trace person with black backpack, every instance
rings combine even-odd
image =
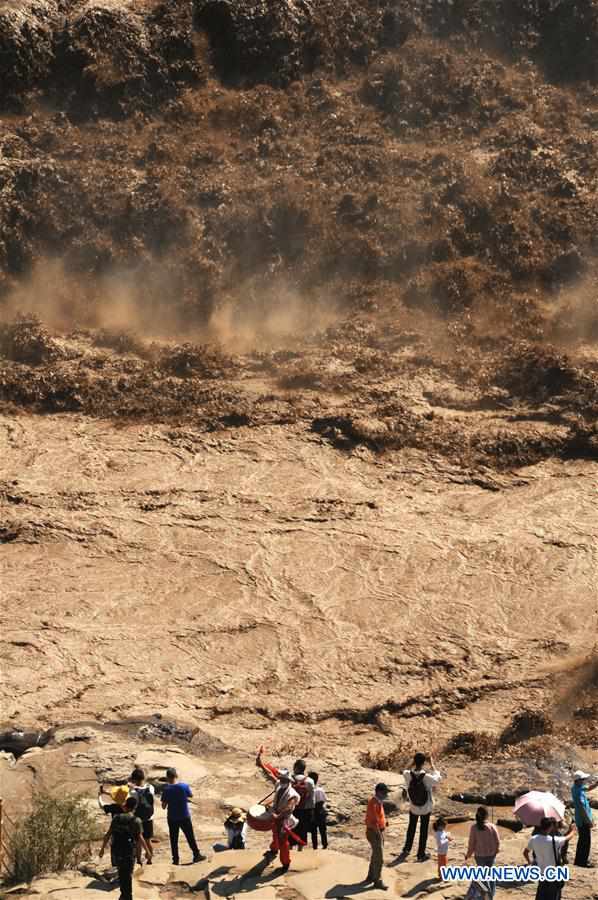
[[[406,794],[410,802],[409,821],[405,844],[400,855],[401,860],[407,858],[412,849],[418,822],[420,822],[420,829],[417,861],[424,861],[430,858],[426,851],[430,817],[433,810],[433,789],[441,780],[441,775],[436,768],[430,755],[430,763],[431,771],[427,772],[424,767],[426,760],[425,754],[419,752],[414,755],[414,763],[412,768],[403,772]]]
[[[144,850],[149,861],[151,861],[152,850],[143,837],[141,821],[136,817],[137,797],[130,795],[124,805],[124,811],[115,815],[104,838],[99,855],[102,859],[109,840],[111,844],[111,853],[118,872],[120,891],[120,900],[133,900],[132,889],[132,879],[135,862],[141,863],[141,851]]]
[[[140,768],[136,767],[131,774],[130,779],[129,788],[131,795],[136,796],[138,801],[136,815],[140,820],[142,824],[142,831],[145,841],[149,844],[154,834],[153,823],[155,792],[154,786],[145,782],[145,772]]]

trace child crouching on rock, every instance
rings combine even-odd
[[[245,816],[243,812],[240,808],[234,807],[229,816],[224,823],[224,829],[227,835],[227,844],[217,843],[212,848],[217,852],[228,850],[242,850],[246,849],[246,844],[247,826]]]
[[[449,844],[451,840],[451,835],[446,831],[447,823],[445,817],[440,817],[434,822],[433,829],[436,841],[437,851],[438,879],[443,881],[442,868],[448,865],[448,854]]]

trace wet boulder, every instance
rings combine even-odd
[[[11,730],[0,733],[0,751],[12,754],[17,758],[27,751],[35,747],[41,748],[47,745],[53,737],[55,729],[51,728],[44,731],[29,731]]]
[[[208,35],[216,70],[225,81],[263,82],[284,85],[300,75],[318,55],[318,51],[312,3],[307,0],[196,0],[196,25]]]
[[[21,2],[8,2],[4,0],[0,5],[0,108],[18,108],[24,95],[28,90],[44,81],[49,75],[53,64],[55,51],[55,39],[60,20],[60,4],[54,0],[21,0]]]

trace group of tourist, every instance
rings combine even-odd
[[[147,864],[152,864],[153,851],[152,847],[155,788],[146,782],[144,770],[136,767],[132,773],[128,785],[115,787],[112,792],[113,803],[107,804],[102,803],[103,785],[100,785],[99,799],[102,810],[112,816],[111,824],[104,838],[100,851],[100,858],[104,855],[107,844],[110,843],[112,865],[117,868],[121,895],[121,900],[132,900],[132,878],[135,862],[141,863],[143,853]],[[193,854],[193,862],[199,862],[208,858],[200,852],[196,841],[188,801],[194,796],[189,785],[178,780],[178,774],[175,768],[167,768],[166,773],[166,783],[161,796],[161,805],[166,810],[173,864],[179,865],[179,832],[183,833]]]
[[[598,780],[593,780],[589,773],[579,770],[573,774],[572,797],[575,819],[562,834],[559,822],[555,818],[542,817],[523,852],[528,865],[534,864],[543,874],[548,867],[557,867],[565,864],[567,846],[574,833],[579,832],[574,866],[590,868],[591,832],[593,825],[593,815],[588,792],[598,786]],[[404,771],[404,792],[410,803],[408,828],[404,847],[397,858],[398,863],[407,859],[412,848],[418,824],[420,829],[417,859],[422,862],[430,858],[426,848],[430,818],[434,805],[433,790],[442,778],[430,756],[430,771],[425,770],[426,756],[416,752],[412,768]],[[370,866],[364,884],[372,884],[377,889],[388,890],[382,879],[384,836],[386,825],[384,806],[391,790],[383,783],[379,783],[368,803],[366,815],[366,835],[371,848]],[[476,866],[492,868],[500,849],[500,836],[497,828],[489,820],[488,808],[480,806],[470,830],[465,860],[475,857]],[[447,829],[447,820],[440,815],[433,824],[437,852],[438,878],[442,880],[442,869],[447,866],[451,836]],[[470,886],[467,900],[493,900],[497,884],[489,879],[484,881],[476,880]],[[560,900],[564,883],[556,881],[539,881],[535,900]]]
[[[261,750],[256,761],[266,775],[275,782],[270,808],[272,824],[272,843],[265,856],[272,860],[279,853],[283,871],[287,871],[290,864],[290,850],[294,846],[301,850],[310,836],[313,849],[318,849],[318,839],[325,850],[328,846],[327,823],[327,798],[316,771],[307,772],[304,760],[296,760],[292,772],[263,762]],[[100,808],[113,818],[100,849],[101,858],[110,843],[111,862],[118,872],[122,900],[132,900],[132,878],[135,862],[152,864],[152,848],[155,787],[146,781],[144,771],[137,767],[132,772],[128,784],[115,787],[111,791],[112,803],[103,803],[104,785],[99,788]],[[189,804],[193,794],[189,785],[179,780],[177,770],[169,767],[166,771],[166,784],[161,795],[161,805],[166,811],[173,865],[179,865],[179,836],[182,831],[192,853],[192,862],[199,862],[208,858],[200,851],[195,837]],[[216,843],[213,848],[217,852],[225,850],[244,850],[246,846],[247,826],[245,813],[237,807],[232,809],[224,824],[227,843]]]
[[[301,851],[311,837],[313,849],[318,849],[318,837],[323,848],[327,848],[327,798],[316,772],[308,772],[304,759],[295,760],[292,772],[264,761],[261,747],[255,763],[274,784],[268,812],[272,838],[264,857],[270,863],[278,854],[283,873],[290,868],[292,847]],[[132,878],[135,861],[151,864],[155,788],[146,782],[143,770],[134,768],[128,785],[112,788],[112,803],[102,803],[103,785],[100,786],[100,807],[113,817],[100,851],[102,857],[109,842],[112,864],[117,868],[122,900],[132,900]],[[548,867],[563,864],[568,843],[574,832],[578,832],[575,866],[589,867],[593,818],[588,792],[598,785],[582,770],[575,772],[572,792],[575,820],[563,835],[556,820],[545,817],[536,827],[524,851],[525,859],[543,871]],[[416,752],[412,767],[403,772],[403,795],[409,802],[409,819],[404,846],[397,858],[397,864],[409,858],[419,826],[417,861],[429,860],[427,846],[431,816],[434,808],[434,790],[442,778],[431,757]],[[179,833],[183,833],[191,851],[193,862],[205,860],[195,838],[189,806],[193,794],[188,784],[179,780],[175,768],[166,770],[166,783],[160,798],[162,807],[166,810],[173,864],[179,865]],[[385,806],[391,791],[386,784],[380,782],[366,805],[366,837],[371,849],[369,869],[363,883],[380,890],[388,890],[382,878],[385,833],[387,825]],[[475,858],[477,866],[492,867],[500,850],[500,837],[497,828],[490,822],[487,807],[480,806],[471,827],[465,859]],[[214,850],[245,850],[248,825],[241,808],[233,808],[224,823],[227,842],[214,844]],[[448,861],[451,838],[445,817],[439,816],[432,825],[436,845],[439,880]],[[535,900],[561,900],[562,883],[539,881]],[[494,882],[475,880],[471,885],[468,897],[493,900],[496,886]]]

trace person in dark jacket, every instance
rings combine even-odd
[[[132,879],[135,862],[141,863],[141,853],[143,849],[151,862],[152,850],[143,838],[141,821],[134,815],[137,805],[137,797],[129,796],[125,802],[123,811],[114,815],[110,826],[104,838],[99,855],[102,859],[109,840],[111,845],[111,855],[118,871],[121,900],[133,900],[132,885]]]
[[[112,819],[117,815],[126,812],[125,805],[127,799],[129,795],[128,787],[121,785],[110,788],[110,795],[113,801],[107,804],[102,800],[102,796],[106,793],[104,789],[104,784],[100,784],[98,791],[98,804],[100,808],[105,815],[110,815]],[[111,864],[116,867],[116,861],[111,847]]]

